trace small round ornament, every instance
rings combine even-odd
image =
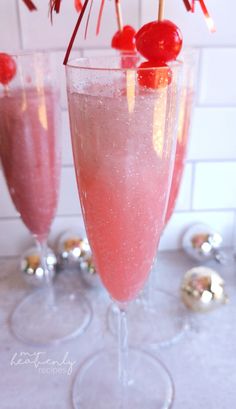
[[[20,263],[21,270],[23,274],[25,280],[30,286],[39,287],[45,285],[47,281],[45,272],[42,263],[40,251],[37,247],[33,247],[29,249],[22,255]],[[57,264],[57,260],[56,256],[52,250],[53,249],[47,248],[47,254],[46,261],[48,269],[48,274],[50,275],[50,279],[54,278],[56,271]]]
[[[80,258],[83,252],[86,251],[86,245],[81,237],[78,233],[71,231],[64,231],[59,237],[57,248],[59,263],[59,265],[63,267],[66,265],[78,265],[79,263]]]
[[[207,312],[212,310],[228,301],[228,298],[225,292],[224,283],[222,278],[215,270],[201,266],[199,267],[195,267],[187,271],[184,276],[182,283],[181,290],[181,296],[184,303],[188,308],[196,312]]]
[[[182,245],[184,250],[191,258],[200,262],[204,262],[214,259],[220,263],[224,263],[226,260],[224,255],[220,249],[222,245],[223,240],[221,235],[210,227],[204,224],[194,224],[186,231],[183,237],[182,241]]]
[[[87,286],[96,288],[100,283],[100,279],[97,273],[93,262],[91,249],[87,237],[82,238],[78,233],[68,230],[62,234],[59,238],[58,243],[58,251],[59,267],[63,268],[67,266],[75,267],[79,268],[81,273],[81,277]]]

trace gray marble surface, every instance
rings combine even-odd
[[[106,326],[106,309],[109,301],[102,290],[87,290],[87,295],[92,303],[94,313],[92,323],[86,332],[77,338],[55,347],[41,348],[26,346],[15,339],[11,333],[9,326],[9,317],[15,306],[25,295],[31,291],[26,285],[21,274],[18,269],[18,259],[0,259],[0,322],[1,326],[0,337],[0,409],[68,409],[72,408],[71,391],[74,377],[82,362],[91,354],[102,347],[108,347],[115,344],[115,340],[108,332]],[[236,407],[236,264],[231,259],[225,267],[210,261],[208,265],[220,272],[225,280],[230,302],[225,306],[205,315],[190,314],[191,327],[178,342],[170,346],[152,349],[153,353],[163,361],[172,375],[175,386],[175,394],[174,409],[231,409]],[[159,256],[154,279],[158,282],[160,287],[168,290],[177,295],[183,273],[197,264],[181,252],[161,252]],[[12,358],[21,352],[36,353],[41,351],[45,352],[45,357],[61,361],[66,353],[71,361],[76,361],[71,374],[63,373],[53,373],[51,367],[43,373],[32,365],[12,365]],[[68,272],[58,275],[58,281],[64,285],[72,285],[75,291],[82,287],[78,272]]]

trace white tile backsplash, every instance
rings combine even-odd
[[[232,159],[236,160],[236,108],[229,108],[225,107],[215,108],[201,108],[197,107],[194,111],[188,156],[188,160],[216,160],[223,159],[227,160]]]
[[[236,67],[236,34],[234,38],[235,44],[234,43],[235,48],[224,48],[204,49],[202,52],[201,63],[201,78],[199,94],[199,104],[218,106],[216,105],[225,106],[236,105],[235,77]]]
[[[18,11],[16,3],[16,0],[1,0],[0,3],[0,50],[6,52],[18,50],[21,45],[21,37],[20,28],[18,24]]]
[[[198,46],[200,58],[197,95],[197,105],[195,109],[188,155],[188,160],[175,212],[162,237],[160,249],[173,249],[181,247],[181,236],[187,227],[196,222],[206,222],[224,235],[225,245],[232,245],[233,235],[236,240],[236,64],[236,2],[230,0],[225,4],[220,0],[206,0],[218,30],[214,35],[209,33],[198,4],[196,14],[186,13],[182,0],[166,0],[166,18],[173,19],[183,32],[185,45]],[[53,27],[48,20],[48,1],[38,3],[39,12],[30,13],[21,0],[0,0],[0,51],[10,51],[22,47],[26,49],[47,49],[53,51],[58,69],[57,73],[61,89],[63,166],[61,187],[57,216],[52,226],[51,241],[54,245],[57,236],[64,230],[77,228],[81,235],[85,234],[78,197],[73,166],[68,115],[64,67],[62,63],[67,45],[77,18],[72,1],[62,1],[61,15],[55,15]],[[20,254],[31,242],[31,236],[19,218],[9,196],[3,176],[0,170],[0,255]],[[113,1],[106,1],[102,27],[99,37],[95,37],[94,28],[100,1],[95,0],[93,8],[87,41],[83,39],[84,30],[83,26],[73,48],[72,57],[81,56],[109,55],[115,52],[109,48],[112,35],[116,30]],[[154,20],[157,14],[157,0],[123,0],[125,22],[139,28],[142,23]]]
[[[188,163],[185,167],[184,171],[180,190],[178,198],[176,205],[176,210],[190,210],[191,206],[191,202],[192,184],[192,164]]]
[[[236,209],[236,161],[234,162],[199,163],[196,165],[195,176],[195,181],[193,199],[193,208],[198,210],[201,209]]]
[[[68,168],[63,168],[61,175],[61,187],[60,191],[58,209],[57,214],[65,216],[66,215],[74,215],[81,214],[81,208],[80,208],[78,192],[76,181],[75,172],[73,166]]]
[[[62,161],[63,165],[72,165],[73,163],[73,159],[71,141],[69,119],[68,111],[62,111],[62,136],[61,134],[62,140]]]

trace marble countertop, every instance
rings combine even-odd
[[[102,347],[107,347],[115,344],[115,338],[107,331],[106,322],[106,310],[108,302],[103,290],[87,289],[87,296],[91,300],[94,313],[92,322],[86,332],[77,338],[62,344],[44,349],[24,345],[14,338],[9,327],[9,317],[15,306],[26,294],[32,291],[25,283],[22,274],[18,271],[18,259],[0,259],[0,322],[1,326],[0,337],[0,383],[1,409],[72,409],[71,396],[71,390],[75,373],[84,359]],[[236,397],[236,264],[232,259],[226,265],[222,266],[213,261],[207,265],[216,269],[225,278],[226,288],[230,302],[226,305],[210,313],[202,315],[189,313],[190,329],[175,343],[168,346],[155,348],[152,352],[164,363],[172,375],[175,386],[175,394],[174,409],[230,409],[235,407]],[[182,251],[177,252],[163,252],[159,254],[155,277],[160,287],[178,295],[182,276],[185,271],[198,264],[188,258]],[[12,360],[15,355],[23,352],[36,353],[43,350],[50,359],[62,360],[63,356],[68,353],[71,360],[76,362],[71,374],[64,373],[40,372],[31,365],[13,365]],[[78,272],[60,272],[58,279],[72,284],[74,289],[82,287]]]

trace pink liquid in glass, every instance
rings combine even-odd
[[[117,96],[109,95],[109,91],[100,90],[96,95],[73,93],[69,95],[70,117],[73,147],[75,165],[82,209],[88,237],[93,253],[96,266],[104,285],[115,300],[120,301],[132,300],[143,287],[155,257],[162,228],[169,174],[170,148],[170,139],[164,137],[165,121],[165,104],[163,95],[136,96],[134,105],[128,107],[127,98],[122,92]]]
[[[183,93],[181,103],[179,116],[178,129],[178,133],[176,151],[174,167],[169,198],[165,221],[165,225],[167,224],[171,217],[174,211],[180,188],[184,169],[187,150],[188,141],[190,126],[192,109],[193,95],[193,91],[186,89]]]
[[[50,88],[44,89],[29,88],[24,90],[20,89],[12,90],[9,95],[0,97],[0,151],[3,168],[10,194],[15,206],[29,230],[40,239],[46,238],[56,211],[59,187],[60,169],[60,151],[58,143],[58,128],[59,124],[58,105],[58,92]]]

